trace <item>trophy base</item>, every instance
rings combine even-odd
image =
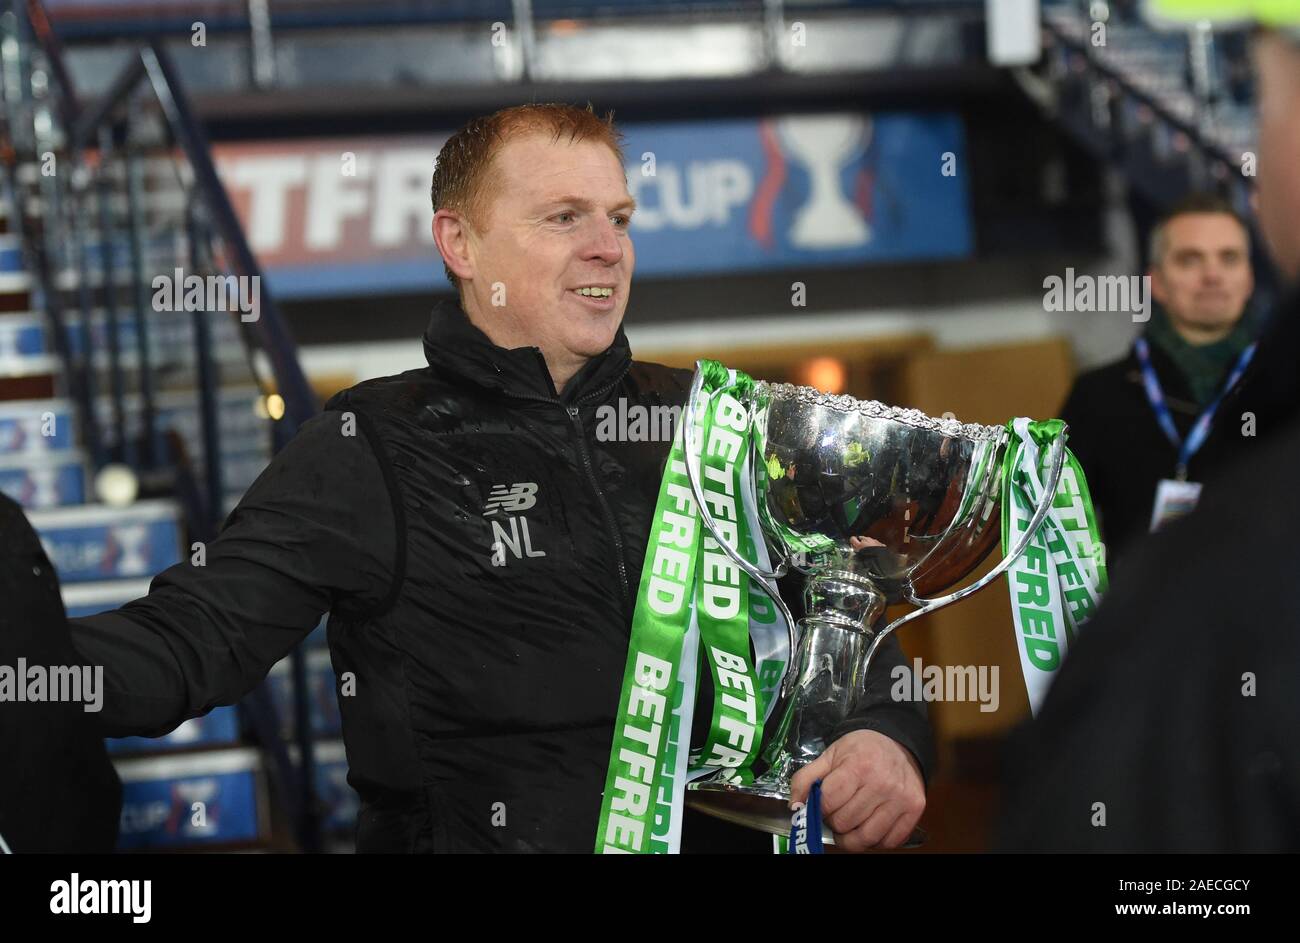
[[[790,791],[788,778],[775,776],[770,772],[749,785],[707,781],[693,782],[687,785],[685,802],[688,807],[727,822],[771,834],[789,836],[791,829]],[[911,849],[923,846],[929,838],[925,829],[918,826],[900,848]],[[823,822],[822,829],[823,845],[835,846],[834,833]]]
[[[769,774],[748,785],[706,781],[688,784],[685,801],[687,806],[724,821],[771,834],[788,836],[791,830],[790,790],[788,780]],[[824,823],[822,829],[823,844],[834,845],[834,835]]]

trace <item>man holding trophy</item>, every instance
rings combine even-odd
[[[423,342],[430,367],[360,384],[338,395],[302,429],[252,486],[199,566],[182,563],[157,576],[148,595],[112,612],[72,621],[72,640],[85,662],[104,666],[103,734],[158,734],[244,694],[328,612],[334,671],[356,682],[340,701],[351,783],[361,795],[358,851],[672,851],[692,845],[687,806],[770,833],[789,830],[791,802],[805,801],[816,779],[827,837],[845,851],[900,847],[915,833],[934,753],[923,704],[890,700],[890,671],[904,662],[896,640],[877,625],[885,603],[905,598],[922,605],[969,572],[995,543],[1007,430],[958,424],[759,383],[706,363],[671,455],[660,442],[597,440],[595,410],[608,404],[683,405],[692,374],[632,360],[622,326],[635,262],[628,226],[634,210],[613,123],[573,106],[531,104],[472,121],[443,146],[433,180],[434,236],[461,303],[438,306]],[[808,617],[798,626],[775,590],[775,576],[797,566],[808,574]],[[1046,494],[1054,493],[1063,455],[1045,448]]]

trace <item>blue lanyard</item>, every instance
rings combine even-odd
[[[807,803],[793,814],[787,854],[823,854],[821,802],[821,780],[818,780],[811,786]]]
[[[1135,349],[1142,372],[1144,389],[1158,421],[1167,438],[1179,452],[1176,475],[1179,480],[1185,480],[1190,459],[1201,448],[1208,436],[1214,416],[1226,395],[1236,386],[1250,363],[1258,345],[1254,341],[1243,351],[1229,375],[1222,390],[1197,418],[1186,441],[1182,440],[1175,426],[1157,377],[1150,360],[1150,351],[1145,337],[1138,337],[1135,343]]]

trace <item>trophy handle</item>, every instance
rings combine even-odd
[[[885,638],[903,625],[930,612],[959,600],[981,589],[999,577],[1025,552],[1047,515],[1055,497],[1066,455],[1064,428],[1047,450],[1048,471],[1041,498],[1028,527],[1011,549],[994,568],[974,583],[946,595],[930,599],[908,599],[921,607],[898,618],[876,634],[867,651],[862,670],[864,684],[876,651]]]
[[[703,390],[704,375],[697,360],[697,367],[689,393],[682,425],[684,448],[684,460],[691,492],[704,525],[717,544],[740,569],[754,579],[762,591],[771,599],[786,620],[792,660],[797,646],[795,621],[791,612],[776,590],[768,585],[769,580],[774,580],[785,573],[784,568],[768,572],[745,560],[741,554],[724,540],[705,502],[695,461],[696,457],[694,419],[701,400],[707,401],[709,397]],[[766,540],[761,527],[754,536],[754,540]]]

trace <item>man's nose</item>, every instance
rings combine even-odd
[[[584,259],[597,259],[609,265],[617,264],[622,258],[624,249],[619,231],[608,219],[596,219],[588,231],[588,239],[584,249]]]

